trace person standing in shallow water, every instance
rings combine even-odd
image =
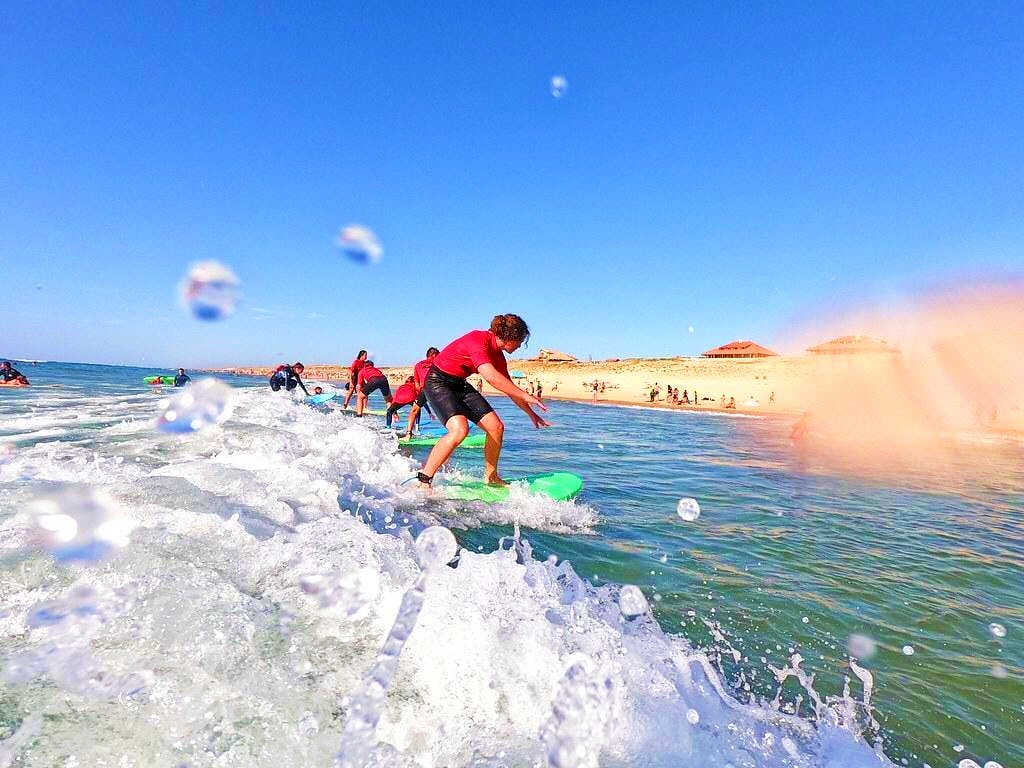
[[[360,370],[364,365],[368,355],[367,350],[360,350],[350,366],[349,373],[349,386],[343,404],[343,408],[348,408],[352,397],[357,394],[358,377]]]
[[[468,433],[470,419],[486,432],[484,452],[485,467],[484,479],[488,484],[505,485],[497,469],[503,440],[504,423],[484,397],[466,380],[475,373],[499,392],[508,395],[537,428],[551,426],[532,407],[548,410],[542,401],[515,385],[511,380],[504,354],[516,351],[529,338],[529,328],[522,318],[514,314],[495,315],[488,330],[474,330],[450,343],[435,358],[424,383],[424,393],[437,418],[445,425],[447,432],[433,448],[417,477],[422,487],[429,488],[436,472],[449,458]]]

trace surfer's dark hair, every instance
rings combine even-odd
[[[522,344],[526,342],[531,334],[525,321],[519,316],[515,314],[504,314],[495,316],[492,320],[489,330],[502,340],[516,342]]]
[[[439,349],[432,346],[426,350],[425,356],[429,358],[430,356],[439,354]]]
[[[305,366],[300,362],[296,362],[291,366],[294,368],[303,368],[304,370]]]
[[[367,350],[360,350],[357,355],[357,359],[366,357],[368,355]]]

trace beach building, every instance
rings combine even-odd
[[[890,346],[886,341],[862,335],[847,335],[807,348],[807,352],[816,355],[869,354],[881,353],[886,354],[899,354],[900,350]]]
[[[714,358],[763,358],[777,355],[778,354],[754,342],[745,340],[737,340],[702,353],[701,357]]]
[[[577,362],[578,360],[575,356],[557,350],[541,349],[538,354],[536,359],[539,361],[550,362]]]

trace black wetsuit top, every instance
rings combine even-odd
[[[300,375],[289,365],[285,365],[279,367],[271,377],[271,387],[274,391],[278,391],[283,383],[286,391],[290,391],[297,386],[301,387],[304,393],[309,397],[309,393],[301,380]]]
[[[0,375],[2,375],[4,383],[25,378],[21,372],[12,367],[5,369],[0,369]]]
[[[174,387],[179,387],[183,386],[190,381],[190,376],[183,374],[175,376],[174,383]]]

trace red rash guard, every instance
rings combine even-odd
[[[417,391],[414,384],[402,384],[395,392],[393,399],[393,405],[398,406],[406,405],[412,403],[417,398]]]
[[[450,343],[433,360],[433,365],[443,372],[451,376],[464,379],[477,372],[482,364],[491,363],[499,373],[509,379],[509,374],[504,354],[499,348],[496,336],[489,331],[474,330]]]
[[[353,381],[357,379],[359,372],[363,367],[366,361],[356,358],[352,363],[350,367],[351,377],[352,375]]]
[[[367,381],[379,376],[384,376],[383,372],[373,366],[367,365],[363,365],[359,370],[357,381],[357,386],[362,386]]]
[[[429,371],[433,364],[435,358],[430,358],[419,361],[414,367],[413,371],[415,386],[417,392],[422,389],[424,382]]]

